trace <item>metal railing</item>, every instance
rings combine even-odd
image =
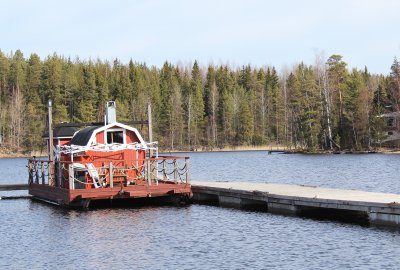
[[[189,165],[189,157],[160,156],[151,158],[132,160],[98,160],[83,162],[74,162],[56,161],[52,162],[48,160],[30,159],[28,162],[29,184],[33,183],[38,184],[54,186],[62,188],[74,189],[93,188],[121,187],[133,185],[157,185],[161,183],[190,184]],[[89,170],[89,163],[95,170],[95,172]]]

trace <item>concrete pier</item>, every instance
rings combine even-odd
[[[395,226],[400,227],[400,195],[352,190],[337,189],[295,185],[259,183],[239,182],[214,182],[192,181],[192,189],[194,202],[201,203],[215,204],[222,206],[242,208],[256,208],[263,211],[282,214],[290,214],[308,216],[319,215],[325,218],[344,217],[358,223],[367,223],[371,224]]]

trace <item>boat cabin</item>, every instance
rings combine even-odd
[[[29,160],[30,194],[47,200],[49,196],[43,190],[54,187],[67,191],[69,197],[61,199],[62,195],[54,198],[50,196],[51,201],[56,199],[66,205],[71,205],[72,203],[98,199],[167,196],[173,194],[182,194],[187,197],[191,194],[188,173],[188,157],[159,157],[157,142],[146,142],[138,130],[128,124],[116,122],[116,105],[114,100],[106,103],[106,115],[103,123],[75,124],[69,124],[65,123],[58,125],[44,136],[49,152],[49,160],[45,162],[40,160],[33,159]],[[185,162],[179,165],[179,161]]]

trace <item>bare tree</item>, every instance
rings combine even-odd
[[[10,118],[10,124],[11,146],[14,148],[19,151],[21,146],[20,144],[21,142],[22,137],[23,117],[23,97],[18,84],[17,85],[12,87],[12,92],[11,103],[9,108]]]
[[[217,106],[218,102],[217,98],[217,88],[215,80],[214,80],[211,86],[210,96],[211,106],[211,129],[213,146],[215,146],[217,143],[217,124],[216,120],[217,116],[216,114],[217,110]]]
[[[334,149],[332,144],[333,140],[332,135],[331,112],[332,103],[330,90],[328,86],[328,80],[327,69],[325,64],[326,60],[323,52],[315,53],[315,63],[314,67],[317,78],[317,83],[320,90],[320,93],[323,100],[322,105],[326,121],[327,132],[328,138],[328,144],[330,149]]]

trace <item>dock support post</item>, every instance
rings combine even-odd
[[[174,168],[174,182],[177,183],[178,179],[178,170],[177,161],[175,158],[173,162]]]
[[[151,162],[150,158],[146,161],[147,165],[146,163],[146,170],[147,168],[146,173],[147,180],[149,187],[151,184]]]
[[[109,167],[109,173],[110,183],[110,187],[113,188],[113,164],[114,163],[110,162]]]
[[[166,162],[167,162],[165,158],[163,161],[163,180],[166,181],[167,179],[167,168],[166,164],[167,166]]]
[[[158,162],[157,159],[151,161],[151,176],[155,178],[155,183],[158,187],[158,170],[157,166]]]
[[[46,184],[45,183],[45,172],[44,167],[44,163],[42,160],[41,165],[41,171],[42,185]],[[50,174],[49,169],[51,168],[48,168],[48,174],[49,172],[48,179],[49,181],[50,179]],[[50,166],[50,163],[49,164]]]
[[[56,163],[55,161],[56,175],[56,179],[55,183],[57,187],[61,187],[62,183],[62,177],[61,166],[62,166],[64,165],[59,162],[61,161],[57,161]]]
[[[71,164],[69,164],[69,169],[68,167],[69,175],[69,189],[72,190],[74,189],[74,172],[73,165]]]
[[[186,178],[186,184],[189,184],[190,183],[189,172],[189,159],[187,158],[185,158],[185,164],[186,170],[185,174]]]
[[[35,168],[35,183],[38,184],[39,184],[39,168],[38,166],[39,162],[35,160],[34,166]]]
[[[31,160],[28,161],[29,178],[28,183],[29,185],[33,183],[33,166]]]

